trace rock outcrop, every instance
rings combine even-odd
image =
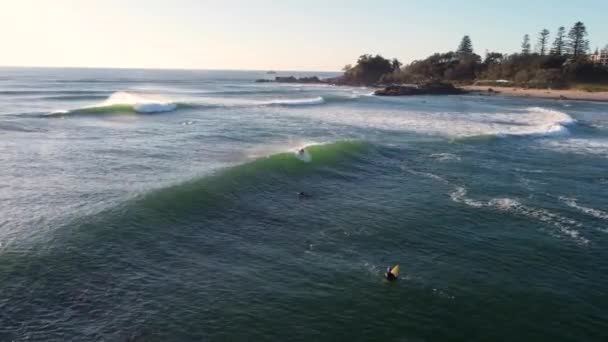
[[[267,83],[271,82],[282,83],[297,83],[320,84],[328,84],[331,83],[327,80],[322,80],[316,76],[308,77],[303,77],[297,78],[293,76],[281,77],[283,76],[278,76],[273,79],[275,80],[267,79],[259,79],[255,81],[258,83]]]
[[[455,87],[449,83],[426,83],[428,84],[416,85],[391,85],[375,91],[373,95],[382,96],[402,96],[425,95],[454,95],[467,93],[466,91],[460,88]]]

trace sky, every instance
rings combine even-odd
[[[365,53],[381,54],[388,58],[397,58],[406,63],[439,52],[454,51],[463,35],[470,35],[477,54],[484,55],[487,50],[508,53],[519,51],[523,34],[530,34],[534,43],[539,31],[546,27],[553,34],[560,25],[568,29],[579,19],[586,24],[592,49],[608,45],[608,0],[484,0],[480,1],[454,0],[334,0],[43,0],[0,0],[0,66],[37,66],[205,69],[292,70],[338,71],[346,64],[355,62],[358,56]]]

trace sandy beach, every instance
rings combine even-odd
[[[577,90],[561,90],[539,89],[527,89],[521,88],[499,87],[476,86],[464,86],[463,89],[473,92],[478,92],[481,94],[487,95],[492,94],[507,96],[527,97],[556,99],[561,99],[585,101],[597,101],[608,102],[608,92],[588,92]],[[487,92],[491,88],[495,92]]]

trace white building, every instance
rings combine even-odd
[[[608,45],[607,47],[598,52],[595,53],[590,56],[592,62],[598,64],[605,65],[603,66],[608,66]]]

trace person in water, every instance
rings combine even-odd
[[[312,197],[313,196],[308,193],[302,191],[298,193],[298,199],[300,200]]]
[[[298,152],[299,155],[302,156],[304,155],[305,151],[302,147]]]
[[[393,281],[397,279],[397,276],[391,272],[391,267],[387,267],[387,271],[385,275],[386,279],[389,281]]]

